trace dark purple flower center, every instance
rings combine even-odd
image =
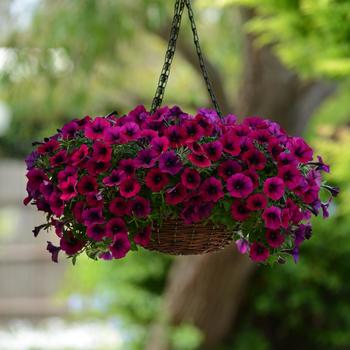
[[[162,180],[162,176],[159,174],[155,174],[153,177],[153,182],[156,184],[160,183]]]
[[[94,190],[94,184],[92,182],[88,181],[86,183],[85,181],[83,188],[85,191],[90,192]]]
[[[265,250],[265,248],[259,245],[258,247],[257,245],[256,251],[257,255],[261,255],[264,254]]]
[[[103,132],[104,128],[99,124],[96,124],[92,126],[93,132],[97,134],[101,134]]]
[[[191,125],[186,127],[187,134],[190,136],[193,136],[197,134],[198,130],[198,128],[194,125],[193,124]]]

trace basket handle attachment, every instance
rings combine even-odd
[[[161,106],[163,99],[170,72],[171,65],[175,54],[177,41],[180,29],[182,17],[185,6],[187,7],[194,42],[203,78],[205,82],[212,103],[219,117],[222,117],[222,113],[212,87],[207,71],[201,48],[193,11],[191,4],[191,0],[175,0],[174,12],[168,45],[162,70],[159,79],[155,95],[152,102],[151,113],[154,113],[156,109]]]

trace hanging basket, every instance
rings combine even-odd
[[[233,238],[233,233],[224,225],[216,225],[212,223],[206,223],[186,224],[181,220],[170,219],[159,225],[155,225],[152,236],[147,246],[147,249],[173,255],[194,255],[214,252],[223,248],[231,242]]]
[[[121,117],[115,112],[103,117],[76,119],[68,123],[55,135],[33,144],[37,147],[27,158],[28,197],[24,199],[25,204],[31,203],[46,214],[46,222],[33,230],[36,237],[42,229],[53,229],[59,240],[59,245],[48,242],[47,249],[52,255],[52,260],[57,262],[60,250],[75,262],[77,256],[84,252],[92,259],[119,259],[140,246],[146,249],[174,255],[202,254],[221,250],[234,239],[240,252],[249,254],[254,261],[260,262],[281,260],[284,255],[293,255],[296,260],[300,244],[311,236],[310,216],[322,210],[325,217],[330,200],[322,204],[319,197],[321,188],[328,190],[332,195],[337,195],[337,190],[322,183],[320,171],[330,171],[320,157],[313,162],[313,151],[302,138],[289,136],[277,123],[251,116],[239,124],[233,114],[223,117],[209,81],[200,47],[190,0],[177,0],[168,49],[151,110],[139,106]],[[193,116],[176,106],[171,108],[161,106],[174,54],[183,11],[187,8],[202,73],[215,110],[201,109]]]

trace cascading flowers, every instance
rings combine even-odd
[[[332,198],[339,191],[321,182],[321,171],[329,172],[329,168],[320,157],[313,161],[313,150],[301,137],[291,137],[276,123],[256,117],[249,117],[238,123],[234,115],[229,115],[220,119],[214,111],[201,108],[195,116],[183,112],[179,107],[161,107],[152,115],[141,105],[122,117],[115,114],[93,119],[87,116],[67,123],[57,134],[38,143],[36,148],[26,159],[28,172],[27,197],[23,202],[35,204],[37,209],[46,213],[47,222],[33,230],[35,236],[43,229],[53,228],[60,241],[58,247],[49,242],[47,248],[56,263],[61,250],[74,260],[84,251],[92,259],[119,259],[138,246],[146,247],[151,238],[154,224],[160,225],[167,217],[178,217],[188,224],[206,221],[225,226],[230,229],[240,252],[249,254],[251,259],[258,262],[272,262],[291,254],[297,260],[300,244],[311,237],[310,214],[317,215],[321,209],[325,218],[329,215],[327,209]],[[329,198],[327,202],[320,201],[320,190],[329,191]]]

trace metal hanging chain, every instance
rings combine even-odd
[[[192,30],[194,42],[202,74],[210,97],[214,107],[219,117],[222,117],[222,113],[213,90],[207,71],[201,48],[193,11],[191,4],[191,0],[176,0],[175,6],[174,15],[170,37],[163,67],[154,99],[153,100],[151,110],[152,114],[161,105],[164,97],[164,93],[170,73],[170,67],[175,53],[177,40],[181,23],[181,19],[185,4],[187,8]]]
[[[180,28],[182,16],[185,4],[183,0],[176,0],[174,8],[174,13],[168,45],[162,70],[160,75],[156,92],[152,102],[151,113],[154,113],[157,108],[159,108],[162,103],[164,96],[165,88],[167,84],[170,72],[170,68],[173,60],[176,48],[177,40]]]

